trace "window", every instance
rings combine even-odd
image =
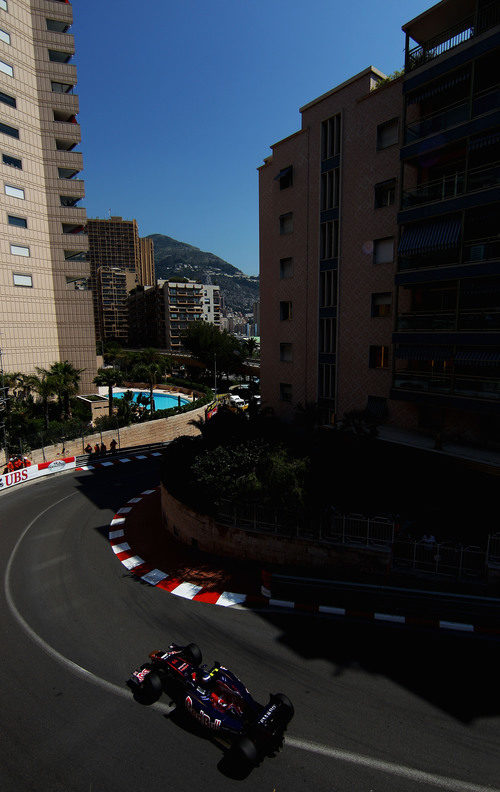
[[[398,143],[399,137],[399,118],[394,118],[377,126],[377,150],[383,149]]]
[[[335,364],[319,364],[319,394],[320,398],[326,398],[333,399],[335,395]]]
[[[46,24],[47,30],[53,32],[59,32],[66,33],[69,29],[70,25],[66,22],[46,18]]]
[[[15,187],[8,185],[4,185],[4,190],[6,195],[24,200],[25,196],[25,191],[21,188]]]
[[[53,62],[62,63],[67,63],[71,60],[72,54],[67,52],[51,50],[48,49],[49,61]]]
[[[27,228],[27,219],[22,217],[7,215],[8,223],[9,224],[13,226],[24,228]]]
[[[370,346],[369,351],[369,368],[381,368],[385,369],[388,368],[389,352],[389,346]]]
[[[294,213],[290,212],[280,216],[279,221],[279,230],[281,235],[289,234],[293,232],[293,214]]]
[[[375,208],[380,208],[394,204],[395,198],[396,179],[392,179],[375,185]]]
[[[280,301],[280,321],[292,320],[292,301]]]
[[[6,11],[8,11],[7,0],[0,0],[0,9],[2,9]]]
[[[293,258],[289,257],[287,258],[280,259],[280,279],[285,279],[293,277]]]
[[[293,167],[294,166],[290,165],[285,168],[281,170],[275,178],[275,180],[279,181],[280,189],[281,190],[291,187],[293,184]]]
[[[330,221],[320,224],[320,259],[330,259],[338,256],[338,220]]]
[[[320,273],[320,307],[332,307],[336,305],[337,301],[337,270],[326,270],[321,272]]]
[[[10,244],[10,251],[12,255],[15,255],[29,257],[30,255],[30,251],[28,247],[16,245],[14,244]]]
[[[292,362],[293,358],[292,353],[292,343],[280,343],[280,361],[285,362]]]
[[[64,257],[66,261],[88,261],[88,255],[86,251],[80,251],[64,250]]]
[[[16,108],[16,99],[13,97],[9,95],[2,92],[0,92],[0,102],[9,106]]]
[[[61,93],[70,93],[74,88],[73,84],[65,84],[57,82],[51,81],[51,88],[52,92]]]
[[[19,139],[19,130],[4,123],[0,122],[0,132],[4,134],[8,135],[14,138]]]
[[[387,317],[391,315],[392,305],[392,293],[388,292],[389,293],[372,293],[371,298],[371,317]]]
[[[374,240],[373,253],[373,260],[374,264],[381,264],[392,263],[394,259],[394,238],[392,237],[385,238]]]
[[[9,76],[13,77],[13,67],[10,65],[0,60],[0,72],[2,72],[8,75]]]
[[[321,159],[325,160],[336,155],[340,152],[340,124],[341,116],[339,114],[322,122],[321,127]]]
[[[81,291],[90,291],[90,280],[91,279],[79,276],[78,277],[72,276],[66,276],[66,284],[67,288],[74,290]]]
[[[321,210],[333,209],[339,205],[339,169],[335,169],[326,172],[321,175]]]
[[[292,385],[287,383],[280,383],[280,401],[291,402],[292,400]]]
[[[319,353],[330,354],[335,353],[336,341],[336,319],[332,318],[320,318],[319,335]]]
[[[32,288],[33,284],[32,280],[32,276],[29,274],[23,274],[13,273],[13,282],[15,286],[27,287]]]
[[[11,42],[9,33],[0,28],[0,41],[2,41],[5,43],[10,45]]]

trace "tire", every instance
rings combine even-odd
[[[194,666],[197,667],[201,664],[202,660],[202,655],[201,651],[197,645],[193,643],[192,642],[182,650],[182,656],[189,662]]]
[[[230,751],[232,760],[239,765],[249,766],[258,764],[258,753],[255,745],[251,739],[246,736],[242,736],[232,747]]]
[[[292,703],[289,698],[285,695],[281,693],[278,693],[272,697],[277,701],[287,710],[287,723],[293,718],[294,714],[294,708]]]
[[[154,703],[161,697],[163,690],[163,686],[160,677],[156,672],[152,671],[146,677],[143,684],[143,693],[150,703]]]

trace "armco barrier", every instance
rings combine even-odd
[[[10,472],[0,476],[0,492],[17,485],[25,483],[36,478],[60,472],[63,470],[74,469],[76,466],[76,458],[74,456],[42,463]]]

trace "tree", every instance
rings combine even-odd
[[[44,420],[44,427],[47,432],[49,423],[49,413],[48,408],[49,400],[55,395],[55,385],[49,372],[42,368],[37,368],[38,376],[34,375],[32,377],[32,388],[39,396],[42,403]]]
[[[80,379],[80,375],[85,369],[77,369],[67,360],[54,363],[50,366],[49,373],[62,408],[62,412],[63,418],[67,419],[71,418],[71,413],[70,398],[77,393]]]
[[[232,373],[238,369],[244,359],[245,351],[244,346],[232,335],[225,330],[221,332],[214,324],[200,320],[189,323],[182,340],[185,348],[209,369],[215,370],[215,365],[218,372]]]
[[[110,368],[99,368],[96,376],[93,381],[95,385],[108,387],[109,408],[108,410],[110,418],[113,414],[113,387],[123,385],[123,378],[122,373],[119,368],[112,367]]]

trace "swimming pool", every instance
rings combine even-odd
[[[153,391],[153,394],[156,410],[168,409],[174,407],[181,406],[190,403],[189,399],[181,396],[174,395],[169,395],[159,391]],[[149,390],[136,390],[130,389],[134,395],[134,401],[137,402],[139,395],[146,395],[149,399]],[[117,391],[113,390],[113,399],[119,399],[123,398],[125,391]]]

